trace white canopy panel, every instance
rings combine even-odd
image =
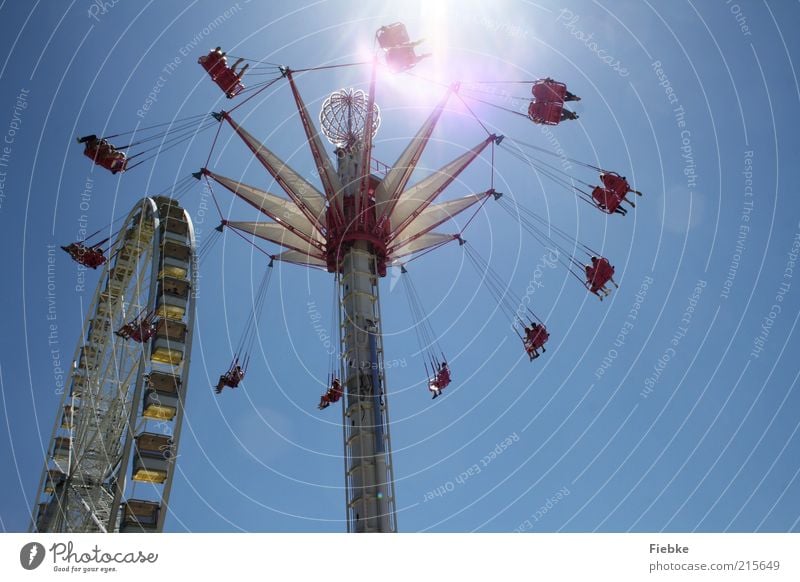
[[[342,185],[338,175],[325,148],[319,131],[308,112],[307,108],[298,91],[293,78],[290,73],[289,79],[292,90],[305,131],[310,149],[325,189],[326,196],[331,204],[337,203],[341,208],[341,202],[339,194],[342,190]]]
[[[267,215],[278,223],[285,223],[309,239],[319,242],[324,244],[324,239],[317,229],[313,227],[306,215],[302,213],[293,201],[285,199],[241,182],[207,171],[207,175],[223,186]]]
[[[466,152],[401,194],[395,207],[390,216],[391,230],[395,235],[408,219],[428,205],[475,159],[491,140],[485,140],[478,145]]]
[[[291,249],[315,256],[319,258],[324,258],[323,251],[314,246],[304,239],[288,230],[283,226],[277,223],[253,222],[241,221],[239,222],[228,222],[227,225],[233,228],[253,235],[257,237]]]
[[[457,235],[432,232],[423,235],[404,245],[391,252],[388,258],[393,261],[401,257],[409,255],[456,239]]]
[[[457,215],[478,202],[486,198],[489,194],[485,192],[478,194],[471,194],[461,198],[437,204],[430,205],[424,210],[399,233],[396,234],[395,240],[400,240],[401,242],[391,245],[395,247],[402,246],[407,241],[412,238],[429,231]],[[399,234],[403,236],[396,236]]]
[[[293,250],[289,250],[275,256],[274,258],[280,261],[302,265],[326,268],[327,264],[325,260],[309,255],[305,253]]]
[[[449,89],[445,96],[432,112],[389,171],[375,192],[376,204],[379,208],[386,208],[385,212],[391,212],[391,207],[399,194],[404,189],[416,166],[442,113],[451,92]]]
[[[297,203],[298,207],[307,209],[308,216],[320,226],[324,227],[326,223],[325,211],[326,207],[324,195],[279,158],[265,146],[228,116],[226,118],[264,166],[292,199]]]

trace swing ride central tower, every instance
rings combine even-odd
[[[346,391],[343,413],[346,482],[347,532],[396,532],[395,499],[380,310],[379,279],[385,272],[385,250],[365,226],[375,224],[374,196],[360,197],[365,207],[358,209],[361,185],[359,167],[363,157],[364,136],[349,135],[351,145],[345,144],[337,149],[339,181],[343,186],[341,196],[344,222],[339,245],[329,249],[339,282],[339,324],[341,359],[340,376]],[[379,180],[370,174],[367,185],[372,193]],[[353,128],[352,107],[349,112],[348,127]]]

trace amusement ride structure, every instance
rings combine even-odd
[[[123,221],[115,240],[108,249],[108,261],[96,246],[74,245],[64,248],[85,265],[103,268],[76,350],[68,390],[63,393],[50,440],[50,458],[38,485],[42,496],[35,512],[35,531],[62,532],[161,531],[165,519],[173,475],[175,453],[179,443],[188,377],[195,303],[190,290],[194,272],[194,239],[191,220],[187,212],[171,197],[147,197],[137,203]]]
[[[468,89],[455,82],[443,89],[443,96],[391,166],[373,160],[373,140],[381,121],[376,99],[377,69],[383,66],[398,74],[410,70],[422,59],[401,23],[380,28],[376,37],[379,48],[373,61],[337,66],[370,66],[369,90],[341,89],[324,100],[317,126],[300,93],[295,75],[300,72],[333,68],[299,69],[253,60],[250,73],[275,76],[247,89],[241,79],[251,62],[241,57],[230,67],[220,47],[199,58],[199,62],[228,98],[250,95],[232,109],[144,129],[153,131],[126,146],[114,147],[108,141],[115,136],[80,138],[88,158],[114,173],[129,171],[154,150],[133,151],[143,144],[156,142],[156,153],[177,146],[215,124],[218,136],[226,123],[288,197],[278,196],[205,166],[192,176],[223,187],[261,212],[268,220],[236,221],[222,217],[218,232],[228,228],[252,243],[258,238],[284,248],[269,259],[332,272],[338,291],[339,359],[330,372],[330,387],[320,400],[320,410],[342,399],[347,526],[349,532],[397,532],[397,520],[379,286],[389,266],[401,267],[432,395],[436,399],[451,382],[451,370],[424,315],[421,299],[409,279],[403,262],[458,241],[516,331],[531,361],[543,352],[550,334],[543,321],[514,294],[508,283],[461,235],[486,202],[494,198],[539,242],[557,252],[559,262],[602,300],[615,270],[600,254],[529,210],[507,202],[494,188],[495,150],[499,148],[605,213],[620,213],[630,187],[622,176],[573,159],[581,167],[600,172],[601,186],[593,186],[536,156],[552,152],[490,131],[466,102],[484,103],[504,110],[474,84]],[[176,199],[189,186],[183,181],[168,197],[147,198],[133,208],[106,259],[102,244],[80,241],[65,248],[78,263],[104,268],[75,358],[71,389],[64,397],[52,436],[52,450],[40,484],[41,499],[32,528],[38,531],[161,531],[166,512],[186,393],[194,309],[191,290],[196,268],[191,221]],[[262,91],[283,79],[289,85],[321,185],[313,185],[236,121],[236,110]],[[487,135],[414,185],[409,183],[447,105],[457,98]],[[525,81],[531,88],[527,115],[507,109],[536,123],[552,125],[577,118],[563,103],[580,99],[555,80]],[[246,374],[250,350],[272,271],[267,268],[248,322],[228,370],[220,376],[217,393],[237,387]],[[491,150],[491,174],[485,187],[454,199],[440,200],[454,180],[487,150]],[[474,211],[456,233],[439,228],[470,208]],[[334,147],[335,163],[328,155],[323,137]],[[145,482],[145,492],[129,492]]]

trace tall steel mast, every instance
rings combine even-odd
[[[370,127],[377,131],[377,112],[371,92],[369,98],[359,91],[339,93],[344,100],[348,131],[336,136],[339,180],[342,185],[343,230],[340,234],[342,253],[337,249],[339,272],[340,337],[342,360],[341,374],[345,388],[344,430],[348,532],[397,532],[386,382],[384,365],[378,281],[382,270],[385,274],[385,258],[379,258],[379,249],[372,239],[371,233],[376,221],[374,201],[370,204],[370,191],[374,191],[380,180],[361,170],[362,164],[370,165],[369,151],[373,132],[365,129]]]

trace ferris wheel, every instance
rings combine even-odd
[[[185,403],[194,317],[192,282],[195,276],[195,250],[193,226],[188,214],[173,197],[144,197],[129,211],[106,255],[95,246],[72,245],[64,248],[87,267],[103,267],[75,352],[69,384],[62,397],[51,434],[48,456],[40,479],[31,530],[42,532],[135,532],[162,531],[166,516]]]

